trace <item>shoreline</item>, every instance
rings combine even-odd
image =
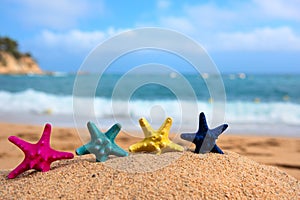
[[[0,112],[0,123],[25,125],[40,126],[46,123],[46,122],[51,124],[56,127],[67,128],[72,128],[77,127],[80,129],[85,129],[87,121],[94,121],[97,125],[97,121],[100,122],[101,127],[106,129],[110,128],[112,124],[114,124],[116,120],[122,125],[122,130],[130,132],[139,132],[141,131],[140,127],[138,123],[138,118],[133,122],[132,120],[124,119],[119,118],[115,119],[112,117],[101,118],[93,116],[76,118],[76,122],[73,115],[65,114],[58,114],[60,115],[45,112],[40,114],[36,113],[25,113],[21,114],[20,112],[16,113],[8,111],[9,112]],[[237,123],[224,120],[224,124],[225,123],[229,124],[229,128],[226,130],[225,134],[234,135],[251,136],[264,137],[264,136],[269,137],[300,138],[300,125],[279,124],[249,123]],[[171,128],[171,132],[184,133],[196,131],[198,127],[198,122],[194,121],[189,124],[182,123],[181,126],[177,125],[174,118],[173,124]],[[161,119],[158,123],[157,119],[156,121],[151,123],[154,129],[160,127]],[[209,125],[212,129],[213,125]]]
[[[294,177],[300,181],[300,138],[292,137],[264,136],[253,135],[229,134],[226,133],[221,135],[217,141],[218,146],[225,151],[231,151],[247,157],[257,162],[262,164],[274,166]],[[14,135],[32,143],[38,140],[43,130],[43,126],[23,124],[7,123],[0,122],[0,168],[1,170],[14,168],[21,162],[24,157],[22,152],[14,145],[7,140],[9,136]],[[66,151],[74,153],[75,149],[82,145],[83,140],[88,141],[90,137],[87,128],[78,129],[81,133],[80,136],[75,128],[68,128],[52,126],[51,145],[56,150]],[[140,140],[140,138],[121,132],[116,139],[116,143],[126,151],[130,145]],[[184,146],[190,150],[194,149],[193,144],[185,142],[177,137],[180,134],[173,134],[172,137],[174,137],[173,141]],[[142,131],[136,131],[140,133]]]

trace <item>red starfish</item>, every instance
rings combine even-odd
[[[51,163],[57,160],[66,159],[71,159],[75,156],[71,153],[65,152],[60,152],[55,150],[50,147],[50,142],[51,126],[50,124],[46,124],[41,138],[36,144],[32,144],[25,141],[15,136],[11,136],[7,139],[20,148],[24,152],[25,156],[24,160],[12,171],[9,173],[8,178],[11,179],[28,170],[33,169],[44,172],[49,171]]]

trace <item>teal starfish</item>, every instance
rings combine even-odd
[[[91,153],[95,155],[96,157],[96,161],[99,162],[103,162],[107,160],[109,155],[122,156],[128,156],[128,152],[127,152],[117,145],[114,141],[119,132],[121,128],[121,124],[116,124],[111,127],[105,134],[100,131],[99,130],[94,123],[88,121],[87,125],[89,132],[91,136],[91,141],[88,143],[76,149],[76,154],[79,155],[89,154]]]

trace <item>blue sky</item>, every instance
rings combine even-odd
[[[152,0],[140,1],[136,0],[128,1],[106,0],[39,0],[1,0],[0,15],[1,36],[8,36],[18,41],[21,51],[30,51],[43,69],[53,71],[67,71],[76,72],[87,55],[97,45],[107,39],[123,31],[143,27],[159,27],[171,29],[185,34],[200,43],[208,52],[221,72],[226,73],[238,72],[261,73],[300,73],[300,0],[258,0],[240,1],[236,0],[222,1],[208,1]]]

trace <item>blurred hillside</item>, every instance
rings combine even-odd
[[[37,63],[32,57],[30,53],[21,53],[18,49],[18,43],[14,40],[10,38],[6,37],[0,37],[0,74],[42,74],[43,72],[40,68]]]

